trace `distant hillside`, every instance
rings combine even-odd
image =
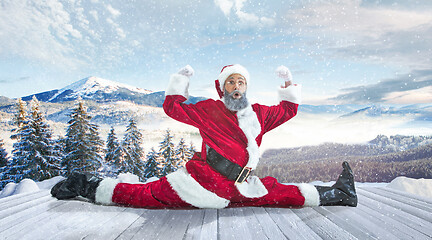
[[[255,173],[260,177],[269,176],[275,177],[282,182],[294,182],[327,181],[336,180],[341,170],[341,162],[348,161],[352,167],[355,174],[356,181],[365,182],[388,182],[399,176],[405,176],[415,178],[432,178],[432,144],[426,144],[431,137],[415,138],[398,136],[401,140],[409,138],[418,140],[425,143],[415,148],[401,151],[400,148],[393,148],[379,147],[375,145],[365,145],[324,144],[313,147],[306,147],[289,149],[273,150],[265,152]],[[370,142],[376,143],[376,139]]]

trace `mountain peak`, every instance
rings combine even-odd
[[[112,81],[93,76],[91,76],[86,78],[82,79],[63,88],[58,92],[60,93],[69,90],[73,91],[75,96],[84,96],[95,93],[99,91],[106,93],[111,93],[120,89],[126,89],[135,92],[146,94],[152,93],[152,91],[132,86],[125,84]]]

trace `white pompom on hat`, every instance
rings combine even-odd
[[[238,64],[233,64],[235,65],[228,65],[223,67],[219,75],[217,80],[215,81],[216,87],[216,88],[220,97],[222,98],[224,91],[224,87],[225,81],[230,75],[235,74],[239,74],[243,76],[246,80],[246,84],[250,84],[250,77],[249,73],[246,68]]]

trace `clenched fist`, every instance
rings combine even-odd
[[[179,74],[189,77],[193,76],[194,72],[193,68],[189,65],[186,65],[186,66],[180,69],[178,73]]]

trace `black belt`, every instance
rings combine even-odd
[[[252,169],[248,167],[243,168],[239,165],[230,161],[218,153],[213,149],[209,147],[207,154],[206,160],[209,165],[215,170],[224,176],[231,180],[233,180],[237,183],[241,183],[244,182],[249,175]]]

